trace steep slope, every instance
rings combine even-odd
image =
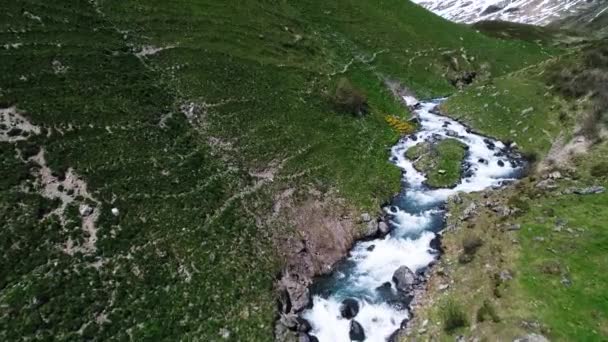
[[[576,13],[582,13],[586,12],[588,8],[594,8],[599,6],[600,1],[575,0],[478,0],[471,1],[452,0],[415,0],[413,1],[441,16],[447,19],[458,22],[471,23],[484,20],[497,20],[539,25],[543,26]]]
[[[598,2],[593,2],[586,9],[567,16],[559,20],[551,25],[557,28],[566,28],[582,30],[599,37],[608,35],[608,3]]]
[[[276,295],[272,288],[279,270],[301,267],[299,260],[311,260],[307,272],[325,272],[364,228],[356,219],[362,211],[372,211],[398,189],[398,172],[387,163],[387,148],[399,136],[385,123],[386,114],[407,118],[407,114],[384,87],[385,77],[403,82],[423,97],[448,95],[461,75],[475,72],[482,77],[498,76],[542,61],[555,52],[527,42],[493,40],[466,27],[443,20],[406,1],[300,1],[226,2],[199,0],[145,1],[24,0],[0,2],[0,93],[2,176],[0,191],[0,214],[3,220],[0,289],[0,339],[174,340],[178,339],[267,341],[272,337]],[[369,114],[359,119],[335,109],[330,96],[342,76],[367,93]],[[341,236],[333,230],[338,224],[345,229]]]

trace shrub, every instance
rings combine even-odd
[[[496,323],[500,322],[500,320],[492,303],[487,300],[485,300],[482,306],[478,309],[477,314],[477,321],[479,322],[483,322],[487,320],[488,318],[492,320],[492,321]]]
[[[597,164],[596,164],[591,167],[590,174],[594,177],[600,178],[607,177],[608,177],[608,162],[601,162]]]
[[[453,333],[456,329],[464,327],[468,325],[468,320],[467,322],[466,316],[461,306],[457,303],[452,300],[448,300],[441,309],[441,315],[443,320],[443,324],[444,330],[448,333]]]
[[[463,252],[459,256],[458,261],[462,264],[466,264],[470,262],[474,259],[475,254],[479,248],[483,245],[483,241],[477,236],[473,235],[467,235],[462,239]]]
[[[483,242],[478,236],[474,235],[468,235],[463,238],[462,244],[464,251],[465,255],[466,254],[474,255],[479,248],[483,245]]]
[[[530,163],[530,164],[534,164],[538,159],[538,152],[534,151],[527,151],[523,153],[522,154],[522,155],[526,161]]]
[[[353,86],[349,80],[345,78],[341,78],[338,82],[335,92],[332,98],[332,101],[337,110],[350,113],[357,116],[361,116],[368,113],[367,96],[360,90]]]

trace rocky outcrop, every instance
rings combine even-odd
[[[296,201],[293,195],[296,191],[292,190],[275,197],[275,223],[293,227],[293,233],[282,235],[275,244],[280,248],[279,252],[285,260],[285,265],[276,284],[279,317],[275,331],[276,341],[316,341],[314,337],[307,334],[310,329],[309,323],[296,315],[311,303],[309,290],[313,277],[330,272],[334,264],[346,256],[356,239],[368,236],[376,236],[388,233],[389,229],[387,224],[368,213],[358,215],[333,193],[322,194],[315,190],[307,191],[308,199]],[[359,308],[358,302],[353,299],[348,299],[343,302],[342,315],[350,319],[357,315]]]

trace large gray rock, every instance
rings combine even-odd
[[[416,275],[406,266],[400,266],[394,273],[392,279],[398,291],[406,292],[406,293],[411,291],[416,282]]]
[[[381,220],[378,224],[378,232],[383,235],[385,235],[389,233],[390,232],[390,228],[389,226],[386,222],[382,221]]]
[[[364,235],[368,237],[370,237],[374,236],[378,233],[379,223],[373,220],[366,223],[366,226]]]
[[[370,214],[368,213],[363,213],[361,216],[361,220],[364,222],[368,222],[372,219]]]

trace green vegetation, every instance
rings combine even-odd
[[[414,167],[427,175],[427,184],[435,188],[456,186],[461,177],[462,165],[466,152],[466,145],[455,139],[446,139],[433,143],[425,143],[417,145],[407,151],[407,157],[414,162]]]
[[[555,137],[564,130],[569,136],[573,127],[563,121],[573,121],[570,112],[565,110],[566,104],[565,100],[551,92],[542,80],[535,78],[530,71],[520,74],[515,74],[496,79],[489,83],[471,87],[453,96],[442,105],[442,111],[453,117],[463,121],[475,129],[505,141],[514,141],[525,151],[535,151],[542,154],[548,151]],[[568,113],[560,118],[560,112]]]
[[[444,303],[442,308],[443,326],[444,330],[449,334],[454,333],[457,329],[465,327],[468,325],[468,321],[464,312],[462,308],[458,303],[451,299]]]

